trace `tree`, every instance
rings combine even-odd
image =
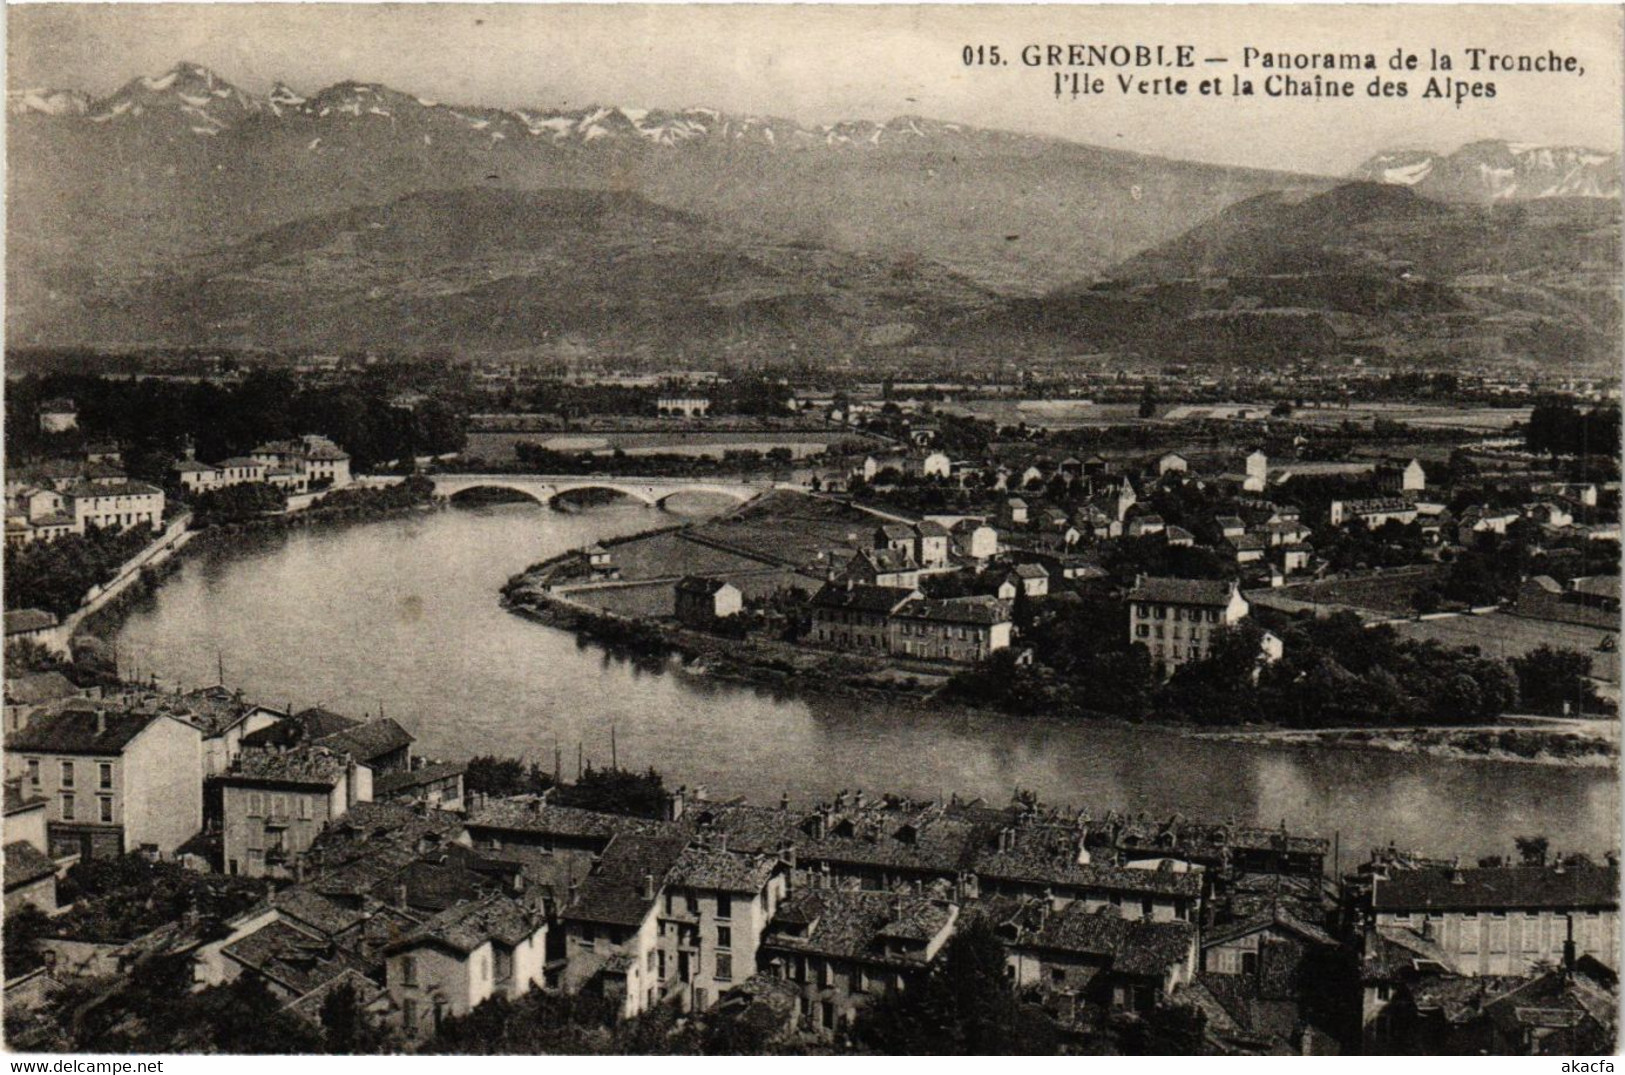
[[[1205,1038],[1206,1014],[1194,1006],[1170,1005],[1152,1008],[1125,1025],[1119,1036],[1119,1044],[1124,1054],[1137,1056],[1168,1055],[1188,1056],[1201,1054]]]
[[[859,1020],[854,1032],[859,1041],[873,1050],[893,1055],[1040,1054],[1056,1051],[1055,1028],[1044,1015],[1021,1004],[1006,985],[1004,948],[987,919],[978,917],[948,942],[922,982],[879,999]]]
[[[1532,712],[1546,714],[1562,714],[1567,706],[1577,710],[1598,706],[1600,700],[1590,680],[1590,659],[1584,654],[1543,645],[1511,662],[1517,680],[1518,694],[1523,707]]]
[[[652,767],[642,773],[619,768],[595,769],[589,764],[575,784],[561,786],[555,794],[555,801],[560,804],[596,811],[652,818],[661,818],[665,804],[664,778]]]
[[[1522,863],[1526,866],[1544,866],[1549,848],[1549,839],[1543,835],[1515,837],[1514,842]]]

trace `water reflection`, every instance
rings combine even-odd
[[[501,611],[496,593],[508,576],[546,555],[647,528],[660,514],[642,506],[616,504],[569,514],[520,503],[266,538],[192,558],[126,623],[120,649],[169,683],[214,683],[218,649],[229,681],[266,701],[375,714],[382,708],[418,736],[423,753],[453,757],[492,752],[520,754],[551,768],[556,748],[573,768],[577,743],[586,758],[607,762],[613,725],[622,764],[657,767],[674,779],[768,802],[786,791],[801,801],[851,786],[934,797],[953,791],[1002,802],[1019,786],[1059,804],[1221,817],[1338,832],[1345,852],[1388,840],[1469,855],[1509,853],[1513,835],[1546,832],[1556,845],[1596,851],[1613,844],[1620,799],[1612,773],[1341,750],[1320,752],[1193,739],[1152,728],[1017,719],[995,714],[923,709],[865,697],[796,698],[774,684],[735,685],[683,672],[669,662],[629,658]]]

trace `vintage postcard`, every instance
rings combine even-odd
[[[1612,1071],[1619,1011],[1622,9],[1598,5],[1021,6],[36,3],[6,8],[4,1040],[13,1053],[185,1058],[190,1054],[1088,1055],[1111,1056],[1557,1055]]]

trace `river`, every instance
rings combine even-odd
[[[849,787],[933,797],[955,792],[1002,802],[1019,786],[1057,803],[1253,821],[1339,834],[1345,862],[1388,840],[1440,854],[1510,854],[1514,836],[1543,832],[1556,848],[1600,852],[1617,844],[1619,797],[1614,771],[1202,740],[1155,729],[1028,720],[983,713],[927,712],[848,698],[807,700],[614,658],[568,634],[512,615],[498,606],[498,589],[511,574],[560,551],[673,520],[654,509],[617,504],[571,514],[526,504],[467,509],[263,538],[194,555],[127,619],[118,637],[122,666],[188,688],[215,682],[219,661],[229,682],[266,704],[321,705],[356,716],[384,712],[417,736],[420,753],[452,759],[487,753],[525,755],[551,768],[556,747],[573,774],[578,746],[596,764],[609,762],[614,727],[620,765],[658,768],[670,783],[707,784],[713,793],[775,803],[785,791],[800,803]]]

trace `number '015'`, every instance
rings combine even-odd
[[[996,66],[1002,63],[998,45],[966,45],[963,49],[962,53],[963,65],[968,66]]]

